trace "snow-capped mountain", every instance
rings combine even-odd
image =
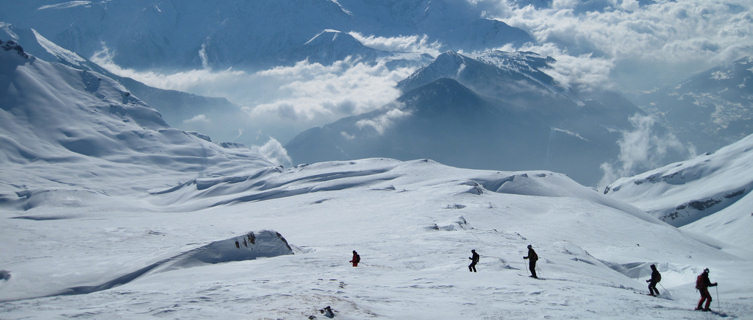
[[[748,286],[752,266],[743,258],[731,254],[726,244],[707,245],[627,204],[580,185],[562,174],[538,170],[514,172],[471,170],[445,166],[430,160],[401,161],[380,159],[319,163],[286,168],[275,165],[257,153],[238,148],[226,149],[199,137],[167,126],[158,113],[113,80],[99,73],[48,62],[28,54],[14,42],[0,42],[0,253],[0,318],[7,319],[174,317],[184,319],[227,318],[306,318],[323,316],[319,311],[329,305],[338,318],[420,319],[505,317],[513,319],[582,317],[671,319],[695,316],[694,276],[709,266],[725,300],[723,315],[733,318],[753,313]],[[432,89],[437,102],[454,97],[459,99],[412,109],[420,113],[472,118],[506,111],[451,79],[441,79],[423,87],[423,94],[405,99],[428,99]],[[662,299],[644,295],[649,264],[656,264],[663,274]],[[530,243],[537,250],[539,279],[528,278],[526,248]],[[466,271],[470,248],[481,253],[477,274]],[[353,249],[363,257],[357,269],[347,264]],[[472,102],[461,111],[458,102]]]
[[[308,1],[231,1],[209,2],[197,0],[183,1],[145,0],[135,1],[59,1],[33,0],[18,2],[1,2],[0,7],[0,20],[26,27],[32,27],[63,47],[88,57],[106,47],[114,54],[114,61],[121,66],[140,69],[182,69],[206,66],[217,68],[253,68],[290,64],[301,58],[300,49],[311,50],[307,55],[313,60],[329,61],[336,54],[360,55],[363,50],[349,51],[360,46],[351,39],[328,42],[326,46],[305,45],[327,30],[353,31],[368,35],[384,36],[427,35],[430,42],[440,42],[446,49],[469,50],[498,47],[508,43],[522,44],[534,40],[525,32],[496,20],[483,19],[480,12],[470,4],[460,1],[439,0],[343,1],[322,0]]]
[[[167,175],[174,172],[174,179],[186,175],[193,176],[207,168],[226,165],[232,158],[255,165],[274,166],[260,155],[247,149],[227,149],[210,142],[206,136],[174,129],[168,126],[157,111],[138,99],[117,82],[101,74],[92,71],[75,69],[58,63],[50,63],[28,54],[13,41],[4,41],[0,53],[0,138],[2,142],[0,156],[2,160],[3,202],[12,204],[24,202],[23,207],[33,206],[28,200],[37,191],[43,193],[54,190],[28,190],[18,194],[17,186],[34,185],[39,180],[57,180],[53,189],[89,192],[118,192],[131,188],[148,188],[150,184],[130,178],[136,172],[147,172],[160,168]],[[91,184],[99,178],[124,184],[109,186],[103,190],[91,191]],[[87,170],[72,170],[81,165]],[[50,169],[55,172],[53,176],[46,176]],[[34,166],[34,170],[22,169]]]
[[[607,195],[634,205],[670,224],[703,233],[709,236],[748,248],[753,245],[753,240],[750,236],[750,229],[753,225],[750,206],[753,183],[753,134],[713,153],[708,153],[686,161],[675,163],[631,177],[618,179],[604,190]]]
[[[617,142],[622,136],[622,132],[632,128],[628,118],[642,111],[618,95],[610,93],[583,95],[561,88],[545,72],[552,59],[525,52],[514,53],[492,52],[476,59],[452,52],[447,52],[439,56],[430,64],[398,84],[406,93],[392,104],[372,113],[346,118],[325,126],[308,130],[290,141],[286,147],[294,162],[299,163],[383,156],[406,160],[427,157],[449,165],[476,168],[513,170],[541,168],[565,173],[584,184],[595,185],[601,176],[600,164],[615,161],[620,151]]]
[[[710,69],[677,84],[637,97],[639,103],[660,116],[667,124],[679,139],[695,147],[698,153],[711,152],[738,140],[753,132],[753,57],[746,57],[727,64]]]
[[[168,124],[174,127],[189,131],[200,131],[221,141],[232,141],[238,134],[239,130],[248,129],[248,124],[240,107],[223,98],[206,97],[173,90],[165,90],[151,87],[130,78],[115,75],[89,60],[54,43],[32,28],[19,28],[9,24],[0,22],[0,38],[14,41],[23,47],[24,51],[44,60],[59,62],[74,68],[99,73],[117,81],[145,103],[157,109]],[[224,124],[220,126],[206,123],[210,120]],[[192,119],[207,119],[203,121],[192,121]]]

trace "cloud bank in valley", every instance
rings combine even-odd
[[[486,16],[500,19],[511,25],[528,30],[540,43],[520,48],[552,56],[559,61],[555,65],[560,81],[568,85],[590,86],[607,84],[625,91],[645,90],[678,81],[692,74],[753,52],[753,10],[753,2],[741,0],[687,0],[679,1],[659,0],[655,1],[609,0],[584,2],[578,1],[555,0],[545,8],[524,5],[527,1],[468,0],[484,9]]]
[[[327,65],[302,61],[292,66],[282,66],[260,71],[196,69],[167,74],[151,71],[140,71],[122,68],[112,62],[113,53],[103,50],[91,59],[116,74],[133,78],[151,86],[159,88],[184,91],[206,96],[225,97],[243,108],[254,131],[261,132],[261,141],[252,141],[262,143],[270,136],[284,142],[306,129],[328,123],[343,117],[371,111],[381,107],[396,99],[401,94],[395,85],[414,71],[415,67],[388,68],[385,60],[375,63],[367,63],[354,59],[347,59]],[[380,42],[383,48],[417,46],[410,41],[426,41],[417,37],[409,37],[402,39],[372,38],[371,43]],[[198,116],[191,121],[205,123],[212,121],[207,117]]]

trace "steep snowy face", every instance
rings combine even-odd
[[[712,220],[719,224],[712,227],[720,231],[710,235],[734,240],[739,237],[749,237],[749,229],[745,231],[740,230],[740,224],[750,225],[750,207],[744,207],[741,203],[750,203],[750,192],[753,188],[753,134],[713,153],[708,153],[686,161],[675,163],[631,177],[619,179],[607,187],[604,193],[610,196],[632,204],[640,208],[674,226],[703,225],[710,228]],[[722,224],[721,217],[727,217]],[[694,230],[704,229],[695,226]],[[725,227],[721,227],[725,223],[730,223]],[[727,233],[724,228],[730,228]],[[748,239],[747,244],[753,244]]]
[[[23,46],[25,52],[47,61],[58,62],[76,69],[98,73],[117,81],[133,94],[150,106],[158,110],[164,119],[170,126],[188,131],[199,131],[210,136],[218,141],[230,141],[249,126],[246,114],[241,111],[241,107],[234,104],[224,98],[207,97],[171,90],[165,90],[151,87],[130,78],[117,76],[89,60],[52,42],[35,30],[30,28],[20,28],[13,25],[0,23],[0,38],[9,39]],[[215,123],[223,123],[215,126]]]
[[[152,170],[162,170],[178,174],[196,172],[215,165],[226,166],[235,159],[253,166],[272,165],[261,156],[246,149],[226,149],[212,143],[204,135],[192,134],[169,127],[156,110],[148,106],[115,81],[97,72],[76,69],[57,63],[50,63],[25,53],[21,47],[11,41],[1,43],[0,59],[0,159],[3,163],[3,193],[18,186],[38,186],[40,181],[54,181],[49,185],[92,188],[96,181],[84,178],[112,176],[125,179],[129,187],[145,188],[135,178],[136,172],[143,173]],[[29,165],[39,167],[39,170],[24,170]]]
[[[566,173],[581,183],[595,185],[601,176],[600,165],[617,161],[619,152],[618,141],[624,132],[632,129],[629,117],[642,112],[619,95],[607,93],[584,95],[563,89],[545,72],[553,59],[526,52],[497,52],[486,54],[476,59],[453,52],[444,53],[399,84],[405,93],[398,100],[378,111],[354,117],[346,118],[321,128],[315,128],[299,135],[285,147],[296,163],[386,156],[406,160],[418,158],[430,158],[450,165],[475,168],[512,170],[540,168]]]
[[[727,64],[710,69],[675,85],[663,88],[655,92],[638,97],[640,103],[660,115],[676,135],[683,141],[693,146],[699,153],[710,152],[741,139],[753,131],[753,57],[746,57]]]
[[[334,1],[326,0],[304,1],[230,1],[210,2],[195,0],[172,2],[153,0],[125,1],[97,1],[77,2],[81,5],[50,5],[49,1],[33,0],[22,3],[3,2],[0,6],[0,20],[34,28],[59,45],[88,57],[106,47],[113,56],[114,61],[121,66],[140,69],[182,69],[206,66],[220,68],[264,67],[293,63],[300,58],[300,49],[309,40],[328,29],[382,36],[428,35],[431,42],[437,41],[454,50],[474,50],[498,47],[508,43],[521,43],[533,41],[527,33],[499,21],[482,19],[480,11],[464,1],[432,1],[422,0],[400,1]],[[352,42],[337,41],[331,44],[337,49],[325,48],[317,54],[355,49]]]

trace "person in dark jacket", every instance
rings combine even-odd
[[[348,261],[353,264],[352,265],[353,267],[357,267],[357,266],[360,261],[360,256],[354,249],[353,252],[352,260]]]
[[[472,251],[472,257],[470,257],[468,258],[472,261],[471,263],[468,267],[470,272],[477,272],[475,267],[479,260],[479,256],[476,252],[474,248]]]
[[[528,249],[528,255],[523,258],[529,260],[529,269],[531,273],[531,277],[534,278],[538,278],[536,272],[535,268],[536,266],[536,261],[538,260],[538,256],[534,250],[533,251],[532,245],[529,244],[527,247]]]
[[[657,288],[656,289],[656,284],[661,281],[661,276],[659,272],[654,264],[650,265],[652,271],[651,275],[651,279],[645,281],[649,283],[648,287],[650,292],[649,295],[654,296],[659,295],[659,292]]]
[[[710,311],[709,307],[712,301],[712,297],[708,291],[708,287],[717,286],[717,282],[711,283],[708,276],[709,270],[710,269],[706,268],[701,275],[698,276],[696,284],[696,289],[698,289],[700,293],[701,297],[695,310]],[[704,309],[701,308],[704,301],[706,301]]]

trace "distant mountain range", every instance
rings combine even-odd
[[[307,57],[310,61],[330,63],[343,55],[363,55],[369,57],[377,52],[362,47],[359,42],[346,34],[352,32],[385,37],[413,35],[428,35],[428,42],[436,42],[451,50],[477,50],[498,47],[508,43],[519,44],[535,41],[525,31],[510,26],[500,21],[481,18],[481,13],[468,2],[447,0],[387,0],[383,1],[329,0],[296,1],[280,0],[242,1],[238,0],[218,1],[189,0],[168,2],[159,0],[65,1],[30,0],[26,1],[5,1],[0,4],[0,20],[23,27],[32,27],[59,45],[87,57],[106,47],[114,54],[114,62],[126,68],[172,70],[203,67],[252,69],[293,63]]]
[[[712,152],[745,137],[753,131],[753,57],[745,57],[700,73],[684,81],[637,97],[638,103],[664,120],[677,137],[696,149],[698,153]]]
[[[497,51],[473,58],[449,51],[399,84],[405,93],[396,101],[377,111],[343,119],[328,125],[303,132],[285,146],[295,163],[371,157],[393,157],[399,159],[431,158],[449,165],[474,168],[509,170],[540,168],[566,173],[581,183],[594,185],[602,175],[599,168],[602,163],[614,161],[620,152],[617,143],[623,131],[632,129],[628,117],[643,112],[616,93],[604,92],[584,94],[561,88],[545,71],[553,59],[526,52],[511,53]]]

